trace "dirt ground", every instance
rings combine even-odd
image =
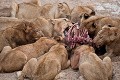
[[[44,5],[46,3],[51,3],[56,5],[58,2],[67,2],[71,9],[75,6],[78,5],[90,5],[94,6],[95,9],[97,13],[97,15],[102,15],[109,16],[120,17],[120,0],[41,0],[42,5]],[[71,69],[68,69],[61,72],[65,74],[61,77],[65,77],[63,78],[58,80],[81,80],[79,77],[79,72],[76,72]],[[113,80],[120,80],[120,62],[114,62],[113,65],[114,69],[113,74],[114,72],[113,76]],[[0,80],[17,80],[17,76],[16,72],[12,73],[1,73],[0,76]],[[23,0],[18,0],[15,2],[19,3],[22,3]]]

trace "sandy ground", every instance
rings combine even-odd
[[[59,2],[67,2],[71,9],[75,6],[78,5],[90,5],[94,6],[95,9],[97,13],[97,15],[104,15],[109,16],[120,17],[120,0],[41,0],[42,5],[46,4],[44,3],[48,3],[57,4]],[[82,79],[78,79],[79,73],[77,72],[72,71],[74,70],[68,69],[66,70],[64,70],[63,73],[65,74],[65,78],[62,80],[80,80]],[[120,62],[114,62],[113,65],[114,69],[113,74],[114,72],[113,76],[113,80],[120,80]],[[17,76],[16,72],[12,73],[1,73],[0,76],[0,80],[17,80]],[[18,0],[15,2],[19,3],[22,3],[23,0]]]

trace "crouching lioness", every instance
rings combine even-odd
[[[79,68],[80,73],[83,77],[85,80],[111,80],[113,68],[112,70],[112,63],[110,58],[109,57],[105,57],[102,61],[94,52],[94,51],[93,47],[87,45],[83,45],[78,47],[77,47],[74,52],[74,55],[73,55],[71,60],[72,64],[73,67],[78,66]],[[74,65],[73,63],[74,61]]]
[[[13,49],[10,49],[12,48],[8,46],[4,47],[4,48],[0,54],[0,72],[11,72],[15,71],[20,70],[22,69],[26,62],[32,58],[36,58],[40,56],[49,51],[49,50],[53,45],[57,44],[57,41],[53,40],[55,39],[51,39],[46,37],[41,37],[39,40],[34,43],[21,46],[17,47]]]
[[[37,80],[53,80],[56,75],[62,70],[60,69],[64,69],[68,67],[70,63],[68,60],[68,57],[67,50],[66,50],[64,45],[62,44],[57,44],[53,46],[52,46],[50,50],[42,56],[37,59],[35,58],[33,58],[27,62],[22,71],[22,73],[20,77],[19,78],[20,80],[24,80],[24,77],[29,77],[30,79]]]
[[[119,49],[120,45],[120,28],[118,27],[111,27],[107,25],[106,25],[101,28],[103,29],[99,31],[97,35],[93,40],[97,47],[99,47],[103,45],[106,45],[106,53],[101,57],[103,57],[107,56],[112,57],[120,55],[120,47]]]

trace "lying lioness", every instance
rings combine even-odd
[[[12,72],[17,70],[21,70],[23,66],[24,66],[26,62],[32,58],[36,58],[42,55],[50,49],[53,45],[57,44],[57,43],[54,39],[50,39],[46,37],[43,37],[39,39],[39,40],[32,44],[29,44],[17,47],[13,49],[7,48],[9,47],[4,47],[3,51],[0,53],[0,65],[1,63],[0,68],[0,72]]]
[[[62,44],[57,44],[52,47],[51,48],[49,51],[49,52],[46,53],[42,56],[37,59],[35,58],[30,59],[26,64],[23,69],[22,72],[21,76],[19,78],[20,80],[24,80],[24,77],[29,77],[30,79],[37,80],[53,80],[56,75],[62,70],[60,69],[64,69],[68,67],[70,63],[68,60],[68,57],[67,50],[66,50],[64,45]]]
[[[72,60],[78,64],[75,64],[79,66],[80,75],[81,74],[84,78],[86,80],[111,80],[112,74],[112,63],[110,58],[109,57],[105,57],[102,61],[93,51],[94,51],[93,47],[86,45],[84,45],[80,46],[75,49],[75,53],[73,53],[77,55],[73,55],[74,60],[73,58]]]
[[[24,20],[14,18],[0,17],[0,53],[5,46],[9,46],[13,48],[15,48],[15,47],[23,45],[32,43],[39,39],[41,36],[44,36],[42,32],[43,31],[38,30],[36,25],[35,25],[31,22]]]
[[[104,25],[106,26],[103,26],[102,30],[99,31],[97,35],[94,39],[95,40],[93,40],[97,47],[99,47],[103,45],[106,45],[106,55],[105,53],[103,57],[108,56],[112,57],[115,56],[120,55],[120,48],[119,50],[120,42],[120,31],[119,27],[109,27],[108,25]]]
[[[28,19],[29,20],[34,19],[38,17],[42,16],[47,19],[62,18],[66,18],[68,14],[69,16],[70,14],[70,10],[68,4],[64,2],[63,3],[59,3],[58,6],[58,7],[54,4],[52,4],[48,3],[42,6],[40,5],[40,1],[38,0],[37,2],[35,1],[29,1],[31,2],[24,1],[24,2],[19,4],[15,6],[13,12],[12,10],[12,14],[17,18],[22,19]]]

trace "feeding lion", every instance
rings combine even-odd
[[[52,46],[50,50],[42,56],[37,59],[33,58],[27,62],[23,69],[20,77],[18,78],[21,80],[22,80],[26,77],[30,78],[28,79],[39,80],[53,80],[58,73],[63,69],[66,69],[70,64],[69,60],[68,62],[68,57],[67,50],[65,48],[64,44],[57,44],[53,46]]]
[[[0,68],[0,72],[13,72],[19,70],[21,70],[26,63],[26,62],[32,58],[36,58],[39,57],[48,51],[53,45],[57,44],[57,41],[56,40],[45,37],[42,37],[34,43],[21,46],[17,47],[13,49],[10,48],[12,47],[7,46],[9,47],[4,47],[2,52],[0,54],[0,65],[1,63]]]
[[[119,27],[110,27],[107,25],[106,25],[101,28],[103,29],[99,31],[97,35],[94,39],[93,41],[97,46],[98,47],[104,45],[106,45],[106,52],[103,57],[108,56],[112,57],[115,56],[120,55],[119,53],[120,51],[119,46],[120,46],[119,42],[120,44],[119,38],[120,40],[120,34],[119,36],[120,32],[118,31],[120,31]]]

